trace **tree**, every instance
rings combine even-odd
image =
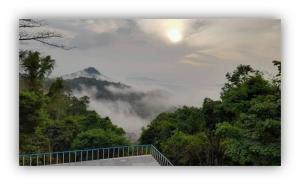
[[[70,96],[69,98],[69,102],[70,102],[67,108],[67,113],[73,115],[82,115],[87,113],[87,111],[88,105],[90,101],[88,96],[85,96],[78,98],[74,96]]]
[[[49,117],[45,109],[46,103],[48,102],[48,98],[42,94],[38,92],[28,91],[20,91],[19,98],[19,139],[20,153],[28,152],[28,153],[45,151],[47,147],[45,139],[41,133],[36,131],[39,126],[45,124],[49,121]]]
[[[199,133],[195,135],[184,134],[184,133],[179,131],[175,131],[173,135],[161,144],[161,148],[163,153],[171,160],[173,164],[180,165],[208,165],[207,156],[208,155],[207,150],[208,140],[205,134],[203,133]]]
[[[21,77],[24,81],[29,90],[35,91],[39,91],[42,90],[43,81],[44,81],[46,77],[48,77],[52,71],[54,67],[55,61],[49,56],[42,57],[40,53],[36,51],[35,52],[29,51],[25,51],[27,52],[22,52],[19,59],[20,59],[20,65],[21,69],[20,74]]]
[[[50,101],[47,106],[50,117],[55,120],[59,120],[67,115],[67,111],[69,104],[70,104],[68,95],[66,93],[66,88],[64,87],[64,83],[62,78],[56,78],[56,79],[51,85],[48,92],[47,96],[49,97]]]
[[[280,86],[280,81],[277,80],[269,81],[263,78],[261,74],[257,73],[253,76],[250,76],[242,81],[238,81],[239,85],[228,88],[223,94],[222,99],[225,105],[232,108],[238,115],[234,121],[221,123],[217,125],[216,134],[220,136],[224,139],[225,151],[226,156],[230,158],[233,164],[246,165],[280,165],[281,152],[281,141],[280,137],[281,129],[281,105],[280,100],[281,100],[278,86]],[[280,67],[279,69],[279,74],[275,77],[280,79]],[[279,65],[278,63],[274,63],[274,65]]]
[[[94,111],[87,111],[84,116],[81,120],[80,123],[82,132],[83,131],[85,131],[93,129],[102,129],[107,131],[114,132],[120,135],[126,134],[125,133],[125,131],[121,128],[118,127],[111,122],[110,118],[106,117],[103,118]]]
[[[21,91],[19,97],[19,127],[20,133],[33,134],[36,127],[40,124],[41,124],[47,120],[47,114],[44,110],[45,105],[48,100],[45,96],[40,93],[38,93],[30,91]]]
[[[117,133],[101,129],[92,129],[81,133],[75,138],[72,144],[72,148],[75,149],[94,148],[108,147],[119,146],[128,145],[129,141],[122,135],[117,134]]]
[[[74,139],[80,132],[80,127],[78,121],[75,117],[68,117],[63,120],[50,122],[47,124],[45,124],[39,128],[42,133],[48,140],[49,147],[49,151],[62,151],[69,150],[71,146],[71,144]]]
[[[238,86],[245,81],[250,77],[259,73],[260,72],[255,70],[249,65],[244,65],[240,64],[242,65],[237,66],[236,70],[234,70],[232,74],[230,73],[226,73],[225,78],[226,76],[227,81],[222,89],[221,96],[222,97],[223,95],[227,90]]]
[[[279,69],[274,79],[270,80],[265,79],[263,73],[254,69],[248,65],[240,65],[231,73],[226,74],[227,81],[222,89],[221,96],[221,100],[215,101],[205,97],[201,108],[185,107],[178,109],[174,112],[170,113],[162,113],[155,118],[147,128],[143,130],[140,138],[140,142],[153,144],[160,149],[176,165],[280,165],[281,152],[281,107],[280,86],[281,62],[275,60],[274,65]]]

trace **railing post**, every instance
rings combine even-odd
[[[65,159],[64,154],[65,152],[63,152],[63,165],[64,163],[64,157]]]
[[[132,146],[133,150],[132,151],[132,157],[134,154],[134,146]]]
[[[44,164],[45,166],[45,153],[43,157]]]
[[[58,154],[57,152],[56,159],[56,164],[58,164]]]
[[[159,163],[161,163],[161,156],[157,151]]]

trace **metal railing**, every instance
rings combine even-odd
[[[148,145],[135,145],[114,147],[104,148],[99,148],[79,150],[58,152],[39,153],[33,154],[19,154],[19,166],[30,166],[51,165],[59,165],[67,163],[82,162],[86,161],[107,159],[114,158],[135,156],[146,155],[152,155],[161,166],[173,166],[171,162],[152,145],[146,144]]]
[[[156,160],[161,166],[173,166],[173,164],[160,152],[159,151],[155,146],[151,145],[150,152],[150,153]]]

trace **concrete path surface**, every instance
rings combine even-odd
[[[153,155],[143,155],[141,156],[134,156],[126,157],[114,158],[97,160],[89,161],[78,162],[61,164],[58,165],[69,166],[160,166],[158,162],[151,156]]]

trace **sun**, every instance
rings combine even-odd
[[[181,41],[183,37],[182,34],[181,30],[177,28],[172,28],[167,31],[167,36],[170,41],[174,43],[177,43]]]

